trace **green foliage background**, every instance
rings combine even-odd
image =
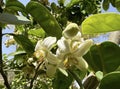
[[[120,15],[115,13],[107,13],[101,14],[101,9],[103,7],[104,10],[108,10],[110,4],[114,7],[119,11],[120,11],[120,0],[70,0],[70,2],[66,3],[64,2],[67,0],[58,0],[58,3],[50,2],[48,1],[50,0],[31,0],[25,7],[20,1],[16,0],[7,0],[3,3],[2,1],[0,4],[0,24],[1,28],[6,28],[8,24],[12,24],[15,25],[15,31],[14,33],[6,34],[14,37],[15,43],[13,43],[17,46],[15,52],[8,55],[2,55],[0,61],[1,59],[0,66],[0,73],[4,75],[7,71],[11,70],[15,73],[13,81],[7,84],[5,82],[5,85],[6,86],[1,85],[0,86],[1,89],[5,89],[5,87],[8,89],[64,89],[74,89],[73,85],[74,85],[73,81],[76,80],[82,89],[119,89],[120,87],[119,83],[120,81],[120,49],[119,45],[116,44],[111,42],[105,42],[98,44],[94,44],[86,55],[84,55],[85,60],[88,62],[89,66],[88,70],[85,73],[75,68],[71,68],[73,72],[72,73],[68,70],[65,72],[68,72],[68,76],[66,76],[58,70],[53,78],[49,78],[46,74],[44,70],[37,70],[33,64],[28,63],[28,58],[34,57],[34,49],[37,42],[39,40],[49,36],[53,36],[57,38],[58,39],[60,39],[62,35],[62,31],[64,30],[68,23],[72,22],[73,23],[77,23],[81,28],[82,35],[83,34],[93,34],[91,35],[102,33],[119,30],[120,29],[119,25]],[[12,59],[8,59],[8,56],[12,56],[11,55],[15,57]],[[87,77],[92,73],[92,77]],[[2,35],[4,35],[5,34],[0,34],[2,40]],[[53,53],[56,48],[52,49]],[[37,62],[37,59],[33,60]],[[84,80],[84,82],[80,81]],[[7,79],[6,82],[8,82]],[[86,80],[84,79],[87,78]],[[79,84],[82,83],[81,85]]]

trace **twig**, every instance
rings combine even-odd
[[[7,77],[3,69],[3,65],[2,54],[2,27],[0,27],[0,72],[4,80],[4,83],[7,89],[11,89],[11,88],[8,81]]]
[[[28,89],[32,89],[34,81],[37,77],[39,68],[40,66],[43,62],[39,63],[39,64],[36,69],[35,71],[35,75],[34,76],[31,80],[30,84],[30,88]]]

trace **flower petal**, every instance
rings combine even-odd
[[[56,56],[60,59],[64,59],[65,53],[60,52],[60,51],[59,47],[56,51]]]
[[[83,38],[81,36],[81,32],[78,32],[74,38],[71,40],[83,42]]]
[[[38,41],[35,47],[35,51],[37,51],[41,49],[42,48],[41,44],[42,40],[41,40],[39,41]]]
[[[50,64],[46,64],[46,69],[47,67],[46,72],[46,73],[49,77],[53,77],[56,72],[57,66]]]
[[[58,58],[55,56],[57,55],[55,55],[51,52],[48,51],[48,53],[46,57],[48,62],[51,64],[57,65],[59,62]]]
[[[70,23],[65,29],[63,32],[63,36],[68,39],[73,37],[76,36],[77,32],[78,34],[79,29],[78,25],[75,23]]]
[[[48,37],[44,39],[41,44],[45,49],[50,50],[55,42],[56,42],[56,37]]]
[[[73,53],[74,53],[74,56],[80,57],[87,53],[90,47],[92,46],[93,42],[90,38],[89,40],[87,40],[81,43],[78,47]]]
[[[70,52],[70,40],[68,40],[63,37],[59,40],[58,40],[57,44],[60,52],[62,53],[66,53]]]
[[[88,65],[86,61],[81,57],[79,57],[77,58],[78,62],[75,66],[82,71],[86,71],[88,67]]]

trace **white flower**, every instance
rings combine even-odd
[[[55,43],[56,42],[56,38],[54,37],[48,37],[46,38],[42,41],[38,41],[35,48],[35,53],[33,54],[37,57],[35,58],[38,58],[41,62],[44,61],[47,69],[46,70],[47,75],[51,77],[52,75],[53,77],[53,75],[56,71],[57,66],[59,62],[56,56],[57,55],[55,55],[50,51]],[[51,71],[52,69],[52,73]]]
[[[91,40],[87,40],[83,41],[83,39],[81,42],[81,38],[79,38],[80,40],[77,39],[77,37],[74,37],[70,39],[67,39],[63,37],[59,40],[58,39],[57,45],[58,43],[58,48],[56,53],[58,57],[62,60],[62,66],[68,67],[73,65],[80,69],[80,70],[85,71],[88,67],[88,65],[85,60],[84,60],[82,56],[86,53],[87,53],[87,52],[93,43],[93,41]],[[78,40],[75,40],[76,39]]]

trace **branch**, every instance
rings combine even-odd
[[[11,89],[10,85],[9,84],[7,77],[3,69],[3,65],[2,54],[2,27],[0,27],[0,72],[4,80],[4,85],[5,85],[7,89]]]
[[[30,88],[28,89],[32,89],[34,81],[37,77],[38,76],[38,72],[40,65],[44,62],[39,63],[39,64],[36,69],[35,72],[35,74],[30,83]]]

